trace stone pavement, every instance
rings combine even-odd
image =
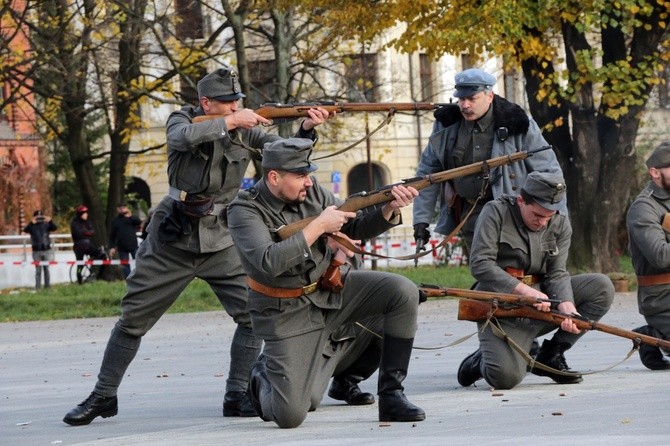
[[[427,420],[416,423],[393,423],[382,427],[377,420],[377,406],[348,407],[326,396],[318,410],[309,414],[303,425],[295,429],[280,429],[259,419],[223,418],[221,412],[230,344],[235,324],[223,312],[165,315],[146,337],[119,391],[119,415],[106,419],[97,418],[90,426],[70,427],[61,421],[66,412],[90,394],[114,318],[0,324],[0,444],[5,445],[269,445],[372,445],[517,444],[656,445],[670,445],[670,424],[665,416],[670,403],[670,372],[644,369],[637,354],[608,371],[585,376],[583,384],[558,385],[545,378],[529,375],[516,389],[494,392],[481,380],[476,387],[461,388],[456,381],[456,372],[461,360],[477,347],[475,336],[451,348],[415,349],[405,390],[410,400],[426,410]],[[474,332],[476,324],[457,320],[456,300],[439,300],[421,304],[416,347],[440,347]],[[599,332],[588,333],[566,356],[571,368],[581,371],[600,371],[622,360],[633,344],[628,340]],[[644,323],[636,308],[635,293],[620,293],[602,322],[629,330]],[[361,385],[364,391],[376,392],[376,375]]]

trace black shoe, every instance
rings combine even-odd
[[[248,396],[247,392],[239,391],[231,392],[226,392],[223,403],[223,417],[253,417],[258,416],[258,413],[252,404]]]
[[[96,417],[100,416],[104,418],[112,417],[118,414],[118,400],[116,396],[110,397],[104,397],[92,392],[89,397],[65,415],[63,421],[68,424],[75,426],[90,424]]]
[[[374,403],[375,399],[373,394],[362,392],[356,382],[349,379],[341,379],[333,378],[331,385],[328,392],[328,396],[337,400],[344,401],[349,405],[368,405]]]
[[[481,373],[481,361],[482,357],[481,350],[478,349],[466,357],[462,362],[459,367],[457,375],[457,380],[463,387],[467,387],[475,383],[475,382],[483,377]]]
[[[247,392],[250,403],[257,413],[258,416],[264,421],[269,421],[271,420],[263,415],[262,408],[260,400],[262,395],[271,392],[271,387],[266,372],[266,367],[264,362],[256,362],[252,368],[250,374],[250,379],[248,385],[248,390]]]
[[[664,356],[660,348],[645,344],[640,344],[639,351],[640,359],[644,366],[651,370],[665,370],[670,369],[670,362]],[[662,338],[662,334],[652,327],[647,325],[631,330],[637,333],[658,338]]]
[[[558,343],[551,340],[545,340],[536,357],[536,362],[552,368],[562,372],[571,372],[567,364],[563,353],[572,346],[565,343]],[[563,375],[533,367],[531,372],[536,375],[549,377],[558,384],[575,384],[583,381],[582,375],[575,372],[570,375]]]
[[[406,377],[414,340],[413,338],[409,339],[397,338],[384,334],[381,360],[379,370],[378,391],[379,401],[378,406],[380,422],[400,421],[399,422],[421,421],[425,419],[425,412],[420,408],[409,401],[404,394],[402,383]]]

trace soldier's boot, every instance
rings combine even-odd
[[[644,366],[651,370],[665,370],[670,369],[670,362],[664,357],[663,353],[659,347],[644,344],[640,344],[639,351],[640,359]],[[645,325],[632,330],[634,332],[649,336],[657,337],[662,339],[662,334],[654,328],[648,325]]]
[[[383,341],[378,384],[379,408],[379,421],[401,421],[405,422],[412,421],[421,421],[425,419],[425,413],[422,409],[407,400],[402,383],[406,377],[414,340],[413,338],[405,339],[385,335]]]
[[[536,375],[549,377],[557,383],[562,384],[575,384],[583,381],[582,375],[571,371],[567,364],[563,353],[572,346],[566,343],[557,342],[553,340],[544,340],[542,345],[535,359],[537,362],[562,372],[572,372],[568,375],[557,374],[553,372],[544,370],[535,367],[530,371]]]
[[[475,382],[483,377],[481,370],[481,364],[482,356],[481,349],[478,349],[466,357],[462,362],[459,367],[457,375],[457,379],[460,385],[467,387],[475,383]]]
[[[375,400],[374,395],[366,392],[362,392],[358,385],[362,381],[370,377],[377,370],[380,362],[381,350],[375,341],[367,348],[353,364],[341,373],[334,376],[328,392],[328,396],[334,399],[344,401],[349,405],[366,405],[373,404]]]

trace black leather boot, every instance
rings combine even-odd
[[[266,373],[266,364],[260,361],[255,363],[251,370],[247,393],[251,404],[261,419],[265,421],[270,421],[270,418],[263,415],[261,401],[264,397],[271,393],[271,386]]]
[[[373,404],[375,400],[374,395],[366,392],[362,392],[358,385],[362,381],[370,377],[376,371],[379,366],[381,354],[381,349],[377,341],[371,343],[354,363],[341,373],[334,376],[328,392],[328,396],[337,400],[344,401],[350,405],[366,405]]]
[[[354,378],[344,376],[346,377],[333,377],[331,385],[328,391],[328,396],[334,399],[344,401],[349,405],[366,405],[373,404],[375,400],[374,395],[366,392],[362,392],[358,385],[358,381]]]
[[[425,419],[425,412],[417,406],[409,402],[404,394],[402,383],[406,377],[414,339],[395,338],[385,334],[383,342],[381,361],[379,371],[378,393],[379,399],[379,421],[400,421],[404,422],[413,421],[421,421]]]
[[[640,344],[639,351],[640,359],[644,366],[651,370],[665,370],[670,369],[670,362],[664,357],[663,353],[659,347],[644,344]],[[647,325],[631,330],[644,335],[651,336],[662,339],[662,334],[652,327]]]
[[[563,353],[572,346],[566,343],[559,343],[552,340],[544,340],[542,345],[536,357],[536,361],[544,365],[563,372],[571,372],[567,364]],[[557,383],[562,384],[575,384],[583,381],[582,376],[574,371],[572,375],[562,375],[540,369],[534,366],[531,372],[536,375],[549,377]]]
[[[95,393],[91,393],[88,398],[66,414],[63,420],[67,424],[75,426],[86,425],[90,424],[96,417],[100,416],[104,418],[112,417],[118,414],[118,400],[116,396],[110,397],[104,397]]]
[[[226,392],[223,403],[223,417],[254,417],[259,415],[253,406],[247,393],[239,391],[235,392]]]
[[[467,387],[475,383],[475,382],[483,377],[481,371],[481,361],[482,357],[481,350],[478,349],[466,357],[462,362],[459,367],[457,375],[457,380],[463,387]]]

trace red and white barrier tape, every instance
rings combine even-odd
[[[12,261],[8,262],[0,261],[0,266],[10,265],[15,266],[25,266],[29,265],[36,266],[47,266],[60,264],[75,265],[127,265],[132,263],[132,260],[83,260],[79,261]]]

